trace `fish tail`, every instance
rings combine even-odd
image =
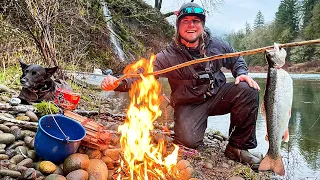
[[[281,176],[284,176],[285,174],[285,170],[281,155],[279,158],[275,159],[271,158],[268,154],[266,156],[261,162],[259,166],[259,170],[262,171],[272,170],[272,171]]]

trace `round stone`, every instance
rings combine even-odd
[[[39,166],[39,169],[42,173],[49,174],[53,173],[56,169],[56,165],[50,161],[42,161]]]
[[[19,105],[21,102],[22,101],[18,98],[12,98],[9,100],[9,104],[13,106]]]
[[[2,133],[0,137],[0,144],[7,144],[5,145],[12,144],[15,140],[15,136],[13,134],[9,133]]]
[[[35,113],[31,111],[28,111],[24,114],[29,117],[31,122],[38,122],[38,118],[36,114]]]

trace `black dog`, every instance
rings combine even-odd
[[[21,77],[20,76],[20,81],[22,85],[22,89],[18,97],[19,98],[21,99],[23,104],[29,104],[33,102],[40,102],[44,100],[47,101],[53,101],[55,98],[55,92],[57,88],[61,88],[69,90],[71,90],[71,87],[64,81],[59,79],[53,80],[52,81],[51,76],[55,73],[58,68],[57,66],[55,67],[49,68],[45,68],[39,65],[31,64],[30,65],[26,64],[19,59],[20,64],[23,73]]]

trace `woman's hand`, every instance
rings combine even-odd
[[[253,80],[250,76],[246,75],[241,75],[237,77],[236,76],[235,85],[236,85],[240,83],[242,81],[243,81],[247,82],[249,86],[257,90],[260,90],[260,88],[256,81]]]
[[[109,91],[113,90],[119,86],[119,83],[114,83],[119,79],[115,77],[110,75],[107,75],[103,80],[101,84],[101,86],[102,90]]]

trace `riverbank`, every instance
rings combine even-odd
[[[303,63],[291,64],[293,63],[286,63],[283,69],[290,73],[294,73],[301,74],[301,73],[308,74],[319,74],[320,72],[320,60],[314,60],[312,61],[311,61]],[[266,73],[267,71],[268,66],[267,65],[265,66],[248,66],[249,72],[256,73]]]
[[[261,172],[258,173],[251,170],[251,168],[229,159],[224,156],[224,150],[227,143],[227,137],[225,137],[218,132],[208,131],[205,135],[205,140],[204,138],[205,146],[197,153],[193,153],[194,151],[189,149],[185,149],[179,153],[178,162],[188,163],[186,171],[182,171],[184,179],[179,178],[179,180],[188,180],[192,178],[200,180],[235,179],[269,179],[269,174]],[[123,124],[123,119],[118,117],[124,117],[126,112],[125,111],[114,111],[113,106],[120,102],[122,98],[110,98],[98,99],[97,97],[89,95],[96,93],[88,90],[79,88],[74,91],[81,93],[82,98],[77,108],[78,109],[89,112],[94,111],[99,113],[95,115],[92,114],[87,116],[104,125],[105,129],[112,133],[112,139],[110,139],[111,145],[109,148],[119,151],[120,145],[120,141],[119,143],[120,136],[117,131],[119,125]],[[8,104],[8,101],[19,92],[18,86],[14,86],[14,88],[8,87],[5,93],[2,89],[0,101],[1,104]],[[154,132],[160,132],[164,129],[169,130],[173,134],[173,126],[172,122],[168,124],[154,123],[155,128]],[[28,120],[25,113],[2,109],[2,112],[14,119],[21,116]],[[88,150],[86,147],[86,151],[81,151],[82,154],[87,154],[91,157],[95,157],[92,153],[100,155],[101,160],[106,151],[100,151]],[[109,174],[116,173],[115,171],[119,164],[114,161],[110,162],[106,164],[109,170]],[[169,134],[165,138],[168,150],[172,147],[172,138]],[[158,142],[158,135],[154,134],[152,136],[152,142]],[[39,163],[39,160],[32,160],[35,164]],[[21,170],[21,175],[25,173],[26,169]],[[108,179],[112,180],[111,174]],[[37,168],[30,165],[30,168]],[[37,114],[38,118],[42,117]],[[56,165],[58,168],[59,164]]]

